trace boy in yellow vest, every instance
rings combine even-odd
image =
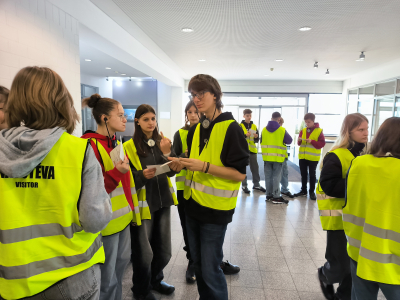
[[[249,146],[250,155],[249,162],[251,173],[252,173],[253,189],[258,190],[262,192],[266,192],[264,187],[260,186],[260,182],[259,169],[257,158],[257,147],[256,145],[259,141],[259,133],[256,125],[251,121],[252,117],[252,111],[249,109],[245,109],[243,112],[244,121],[243,119],[240,126],[243,130],[244,134]],[[242,189],[244,193],[250,194],[250,190],[248,188],[247,179],[247,175],[242,184]]]
[[[312,113],[308,113],[304,116],[304,120],[307,127],[302,130],[299,135],[298,142],[299,147],[300,145],[299,154],[299,165],[301,173],[302,180],[302,184],[301,191],[293,195],[296,197],[303,196],[307,196],[307,187],[308,175],[310,178],[309,194],[311,200],[316,200],[315,188],[316,180],[316,170],[320,157],[321,153],[321,149],[325,146],[325,139],[322,130],[319,126],[319,123],[315,123],[315,115]]]

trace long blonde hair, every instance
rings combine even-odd
[[[330,151],[332,151],[339,148],[343,148],[347,149],[350,147],[354,146],[355,142],[350,138],[350,134],[352,131],[360,126],[362,122],[366,121],[368,124],[368,119],[363,115],[359,113],[354,113],[346,116],[342,124],[342,125],[339,138],[338,138]]]

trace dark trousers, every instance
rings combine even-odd
[[[302,186],[301,190],[304,192],[307,192],[307,187],[308,175],[310,179],[310,184],[309,191],[311,192],[315,192],[316,178],[316,170],[318,163],[318,161],[311,161],[304,159],[299,159],[299,165],[301,173],[302,182]]]
[[[327,233],[327,245],[326,250],[325,257],[327,261],[322,268],[322,272],[326,279],[325,283],[329,284],[340,283],[336,293],[339,299],[346,300],[350,300],[351,296],[352,282],[350,268],[350,259],[347,252],[347,240],[345,235],[344,230],[339,230],[335,231],[329,230]]]
[[[170,207],[164,207],[153,213],[150,220],[142,220],[142,226],[131,226],[131,238],[132,258],[133,274],[132,278],[133,284],[133,293],[137,295],[145,295],[150,291],[151,287],[160,283],[164,277],[163,270],[170,260],[171,256],[171,228]]]
[[[181,226],[182,228],[185,246],[183,248],[184,251],[186,251],[186,256],[189,261],[192,262],[192,260],[189,247],[188,237],[187,233],[186,222],[185,205],[187,200],[184,197],[184,191],[182,190],[177,190],[177,198],[179,203],[178,207],[178,211],[180,219]]]
[[[200,296],[200,300],[228,300],[228,293],[225,275],[220,267],[220,263],[223,258],[223,246],[227,225],[228,224],[209,224],[200,222],[186,215],[187,229],[191,254],[194,264],[198,290]]]
[[[351,259],[350,260],[351,273],[353,282],[352,295],[352,300],[376,300],[378,296],[379,289],[381,289],[384,295],[387,300],[396,300],[400,299],[400,285],[393,285],[376,282],[366,280],[361,278],[357,276],[357,262]]]

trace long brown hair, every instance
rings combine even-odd
[[[188,85],[188,90],[191,94],[192,91],[199,92],[204,92],[208,91],[216,97],[215,101],[217,110],[221,110],[223,107],[222,98],[223,94],[220,86],[217,80],[213,77],[209,75],[205,74],[199,74],[192,77]]]
[[[144,140],[147,139],[140,126],[136,120],[135,121],[135,128],[133,136],[133,141],[136,147],[138,155],[144,157],[148,156],[144,149]],[[137,108],[135,115],[135,119],[140,119],[141,116],[147,113],[152,113],[156,116],[156,113],[153,107],[144,103]],[[152,138],[156,143],[157,147],[160,147],[160,141],[161,137],[158,131],[158,126],[157,124],[155,128],[153,131]]]
[[[6,104],[8,99],[9,94],[9,90],[5,87],[4,86],[0,86],[0,103],[2,103]]]
[[[34,66],[24,68],[19,71],[13,80],[6,107],[5,114],[5,118],[9,127],[19,127],[22,122],[27,127],[33,129],[40,130],[57,127],[65,128],[68,133],[72,134],[79,119],[78,115],[74,107],[73,99],[60,76],[54,71],[48,68]]]
[[[344,119],[340,132],[340,136],[338,138],[330,151],[332,151],[339,148],[343,148],[347,149],[350,147],[354,146],[355,142],[350,138],[350,134],[352,131],[360,126],[362,122],[366,121],[368,124],[368,119],[363,115],[359,113],[348,114]]]
[[[371,144],[370,148],[367,152],[367,154],[371,154],[375,156],[384,156],[388,153],[391,153],[392,156],[400,159],[400,117],[392,117],[387,119],[386,119],[380,127],[375,136]]]
[[[109,98],[103,98],[98,94],[94,94],[89,97],[82,100],[82,107],[89,106],[87,107],[92,108],[92,114],[97,124],[99,125],[102,123],[101,116],[104,115],[109,115],[113,109],[115,109],[120,103],[119,101]]]
[[[194,107],[196,110],[197,112],[197,109],[193,101],[189,101],[186,106],[185,109],[185,124],[182,128],[182,129],[187,130],[191,129],[190,128],[190,123],[188,118],[187,113],[191,107]],[[200,117],[199,118],[200,120]]]

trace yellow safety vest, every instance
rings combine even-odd
[[[136,169],[138,171],[143,170],[140,161],[133,139],[131,139],[124,143],[124,148],[128,156],[130,161]],[[142,188],[138,190],[138,194],[140,217],[142,219],[151,219],[151,215],[149,207],[146,198],[146,189],[144,185]],[[175,192],[169,177],[167,177],[170,191],[172,195],[175,206],[179,204],[178,203]]]
[[[285,159],[289,158],[288,157],[287,145],[284,143],[286,150],[286,152]],[[285,129],[285,133],[286,131],[286,129],[284,127],[280,126],[284,129]]]
[[[400,285],[400,190],[399,186],[400,170],[400,159],[392,157],[375,157],[371,155],[364,155],[354,159],[348,173],[347,184],[347,202],[343,210],[343,223],[348,242],[347,250],[350,257],[358,262],[357,271],[357,276],[366,280],[393,285]]]
[[[184,168],[181,172],[176,175],[176,186],[177,190],[184,190],[186,175],[187,172]],[[188,130],[184,129],[179,129],[179,132],[182,143],[182,153],[186,153],[185,152],[187,149],[187,140]]]
[[[343,230],[342,213],[342,209],[345,203],[345,198],[336,198],[327,196],[322,189],[319,182],[318,183],[316,191],[317,201],[321,222],[323,230]],[[347,172],[350,166],[354,156],[348,149],[339,148],[331,152],[336,154],[339,159],[341,163],[342,169],[342,179],[346,178]]]
[[[276,131],[270,132],[265,128],[263,128],[262,135],[262,140],[261,144],[262,156],[264,161],[276,162],[280,162],[280,163],[284,162],[285,158],[286,158],[287,150],[286,146],[283,142],[286,130],[280,126]]]
[[[218,210],[233,210],[236,206],[237,197],[241,182],[225,179],[198,171],[189,171],[188,169],[185,184],[184,196],[187,201],[191,197],[199,204],[206,207]],[[224,166],[221,161],[220,156],[223,146],[227,130],[230,125],[235,120],[228,120],[222,122],[216,123],[213,128],[208,142],[204,147],[201,153],[199,153],[200,145],[200,124],[197,125],[193,138],[190,156],[193,159],[198,159],[204,162],[209,162],[214,165],[219,166]]]
[[[306,136],[307,128],[303,128],[302,135],[302,139],[299,151],[299,159],[305,159],[311,161],[319,161],[321,153],[321,149],[316,149],[311,143],[307,143],[306,141],[307,137]],[[309,139],[316,141],[318,141],[319,136],[322,132],[322,128],[314,128],[309,137]]]
[[[84,231],[79,220],[78,206],[82,185],[82,170],[88,142],[64,132],[60,138],[40,164],[26,178],[10,178],[0,173],[0,294],[3,299],[18,299],[33,296],[45,290],[59,281],[83,271],[98,263],[104,263],[105,256],[100,233],[93,234]]]
[[[254,137],[250,136],[251,137],[246,137],[246,139],[248,143],[249,147],[249,151],[253,153],[257,153],[257,147],[254,141]],[[240,123],[240,125],[244,132],[244,134],[247,134],[248,132],[244,124],[242,123]],[[256,131],[257,129],[256,125],[253,123],[251,127],[252,130]]]
[[[129,171],[130,177],[130,184],[133,204],[134,206],[135,212],[134,215],[124,193],[123,187],[120,181],[118,185],[110,194],[111,201],[113,214],[112,218],[110,222],[105,229],[101,232],[103,236],[108,236],[119,232],[126,228],[131,222],[141,225],[140,217],[139,212],[139,205],[135,185],[131,171]],[[96,145],[100,155],[106,172],[115,169],[114,165],[109,155],[106,150],[96,139],[93,138],[91,139]],[[117,141],[118,145],[120,143]]]

